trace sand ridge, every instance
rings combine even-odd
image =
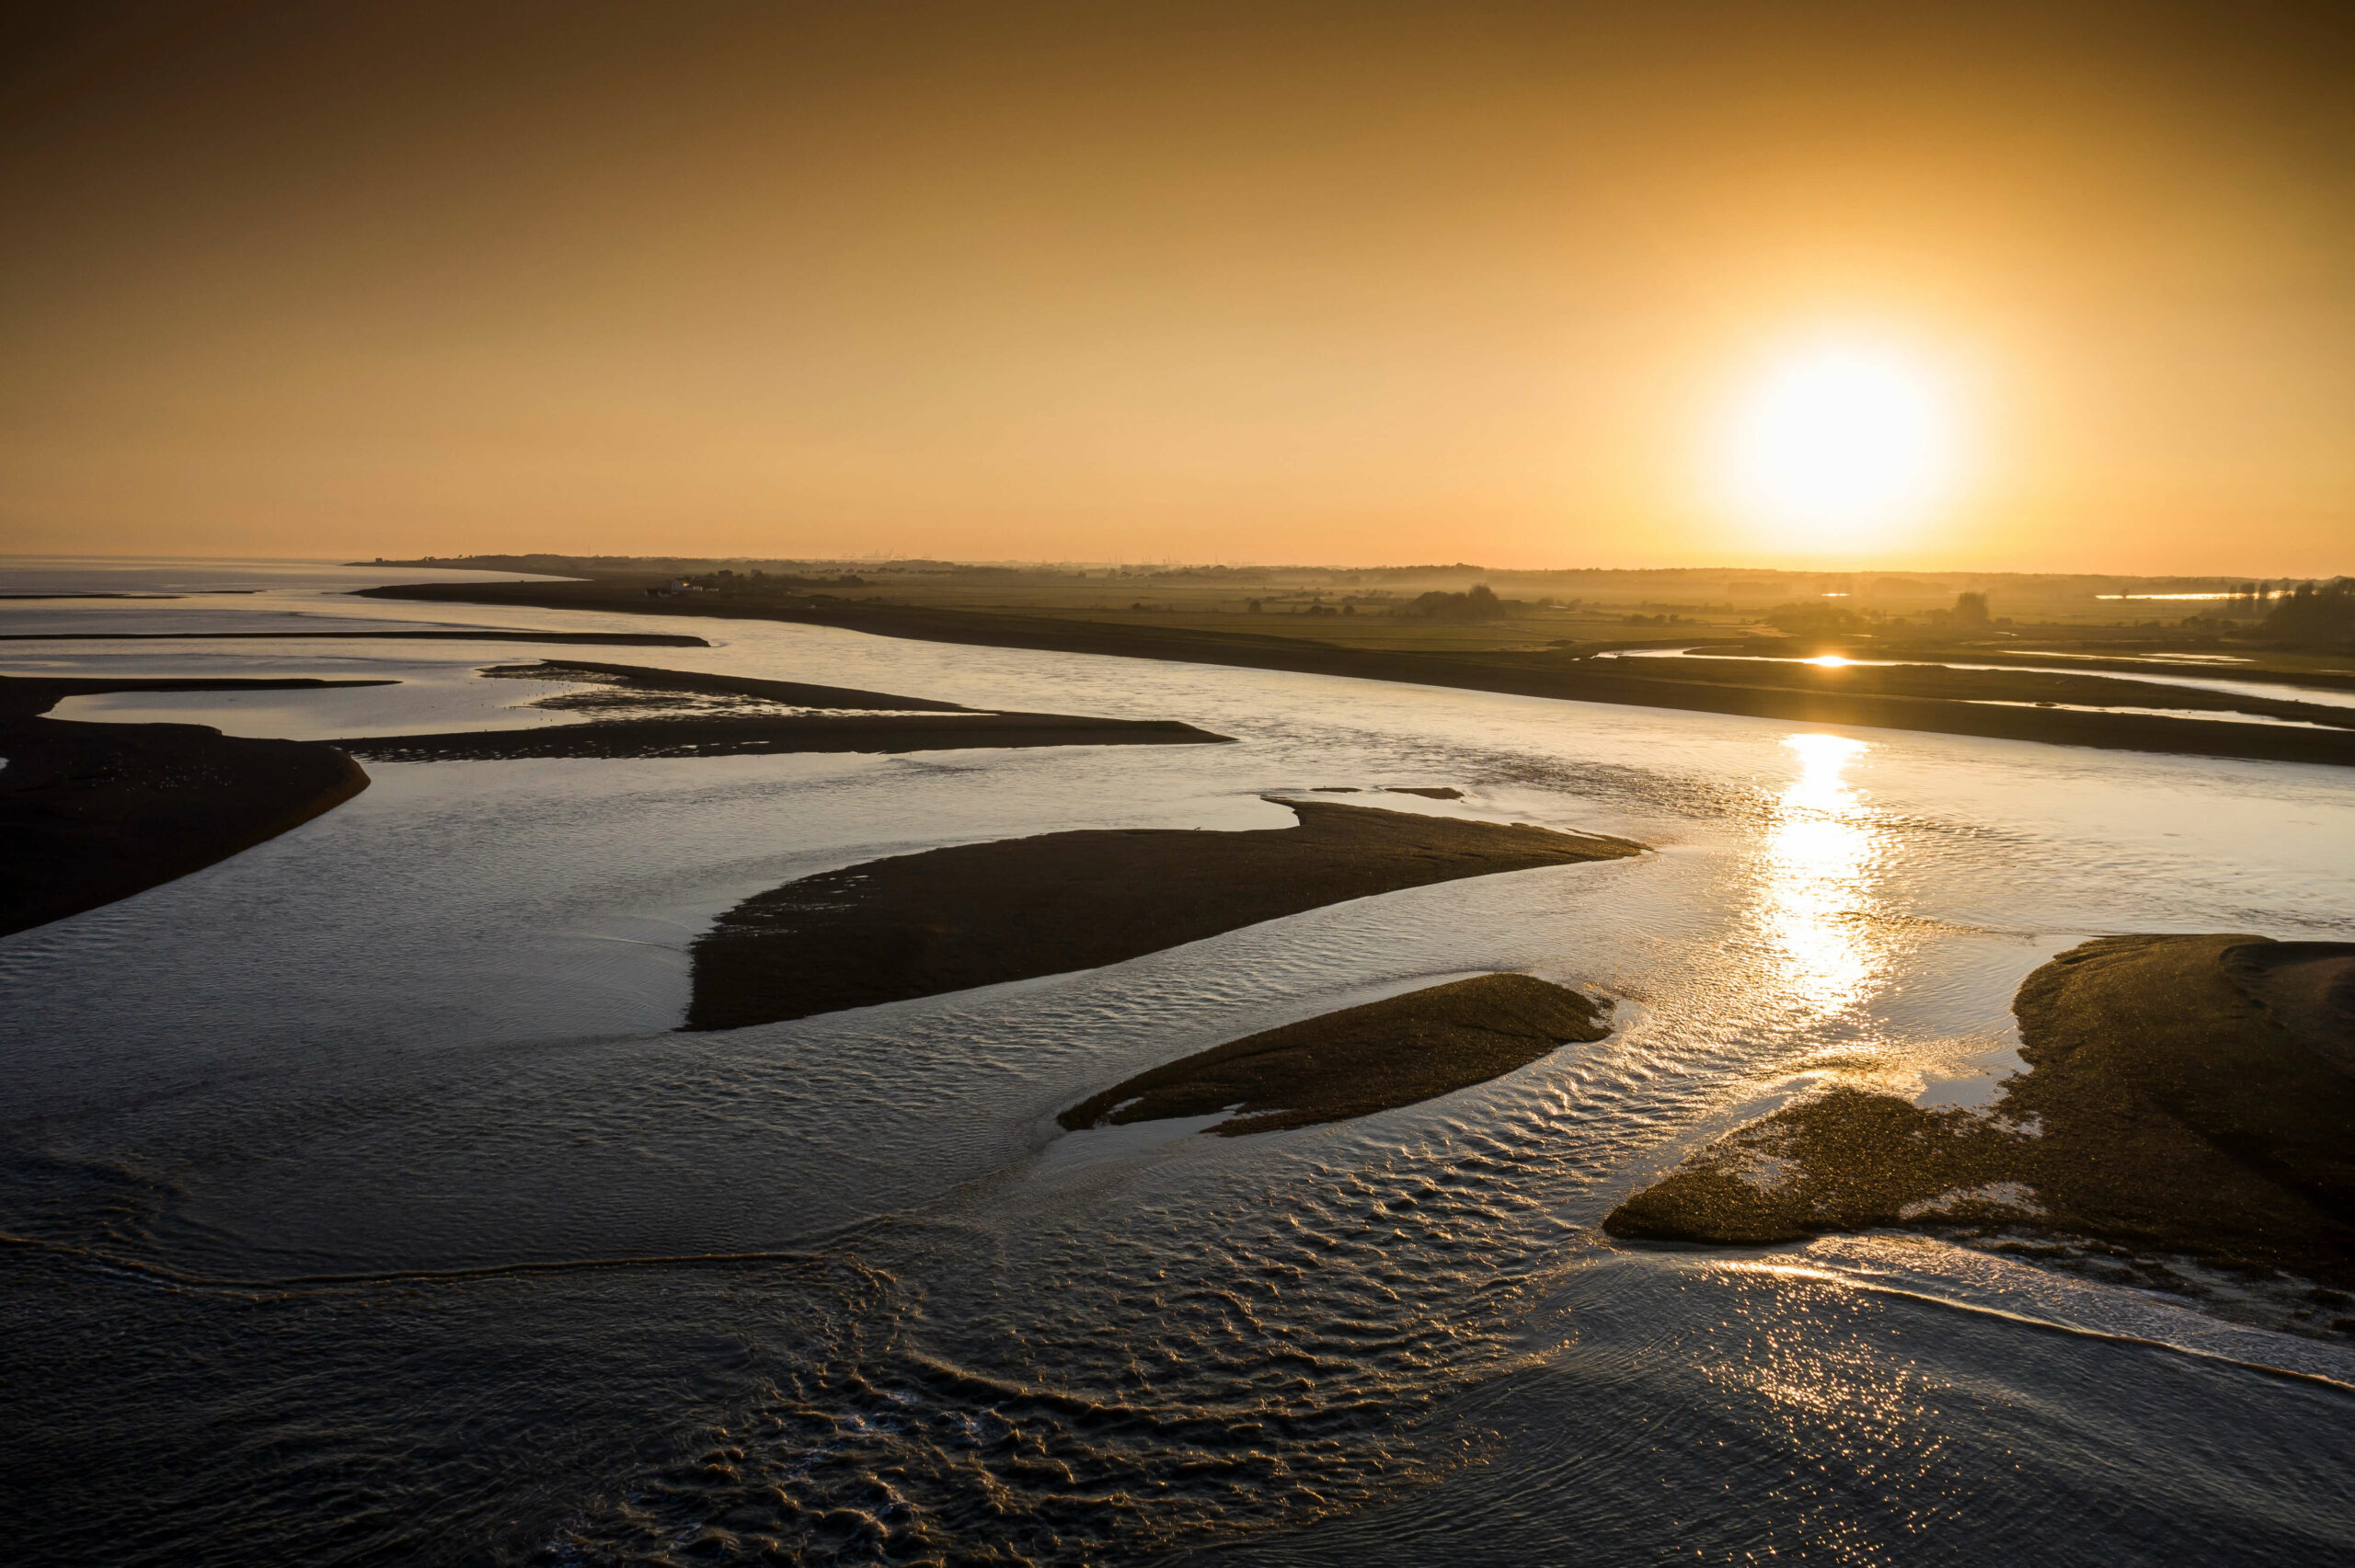
[[[1611,1004],[1522,974],[1499,972],[1438,985],[1256,1033],[1133,1076],[1060,1114],[1065,1129],[1235,1112],[1204,1131],[1229,1138],[1349,1119],[1421,1102],[1501,1076],[1572,1042],[1592,1042],[1608,1035]]]

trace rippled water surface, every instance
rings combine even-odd
[[[2355,931],[2355,806],[2345,770],[2103,752],[1150,662],[905,643],[787,624],[380,603],[323,594],[355,577],[272,567],[253,595],[157,601],[0,602],[0,631],[429,625],[700,632],[711,649],[545,650],[1022,709],[1186,720],[1241,744],[663,761],[370,764],[371,790],[282,839],[125,902],[0,941],[1,1353],[13,1555],[55,1562],[921,1561],[2324,1562],[2355,1549],[2355,1354],[2322,1333],[1910,1237],[1845,1238],[1759,1253],[1615,1246],[1596,1227],[1614,1203],[1717,1132],[1834,1076],[1948,1104],[1983,1104],[2013,1068],[2010,993],[2050,954],[2104,932],[2233,930],[2344,939]],[[1466,800],[1380,804],[1626,834],[1658,848],[1640,860],[1515,873],[1337,906],[1098,970],[730,1033],[681,1035],[688,943],[722,909],[787,878],[912,849],[1081,827],[1279,827],[1286,790],[1456,784]],[[1480,1087],[1355,1123],[1230,1140],[1168,1127],[1061,1136],[1054,1112],[1140,1069],[1259,1029],[1461,974],[1519,968],[1614,997],[1620,1028]],[[76,716],[177,717],[255,734],[391,733],[454,703],[485,724],[529,692],[471,673],[541,649],[383,642],[0,644],[0,672],[375,674],[405,685],[267,699],[266,712],[196,692]]]

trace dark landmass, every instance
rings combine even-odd
[[[348,639],[541,643],[545,644],[706,647],[711,645],[702,637],[684,635],[640,633],[541,632],[501,630],[460,631],[386,630],[379,631],[288,631],[0,634],[0,641],[247,640],[291,639],[312,640]]]
[[[392,685],[399,682],[391,679],[218,678],[20,677],[0,676],[0,721],[29,718],[42,715],[68,697],[134,692],[199,692],[311,690]],[[108,725],[107,728],[136,727]]]
[[[1643,846],[1622,840],[1323,803],[1281,800],[1299,816],[1296,827],[1236,832],[1168,830],[1082,830],[940,849],[863,864],[788,883],[733,909],[695,944],[689,1030],[734,1028],[1099,967],[1332,903],[1470,876],[1635,855]]]
[[[111,902],[216,863],[323,813],[367,787],[368,777],[349,756],[326,744],[227,737],[210,727],[190,725],[82,723],[39,717],[64,696],[121,691],[270,690],[391,683],[369,681],[0,679],[0,840],[9,846],[0,864],[0,934],[21,931]]]
[[[839,688],[622,665],[544,660],[535,665],[495,668],[482,673],[495,677],[593,680],[603,690],[546,698],[535,706],[658,715],[523,730],[483,730],[345,738],[333,743],[351,755],[382,762],[582,758],[644,759],[806,752],[892,752],[930,750],[1051,746],[1228,743],[1228,738],[1177,721],[1117,719],[1044,714],[981,712],[935,701]],[[764,706],[882,711],[784,714],[759,711]],[[681,705],[709,696],[725,699],[723,705],[680,712]]]
[[[2355,944],[2272,942],[2260,936],[2120,936],[2086,943],[2036,970],[2015,1000],[2028,1072],[2013,1076],[1990,1115],[1924,1110],[1895,1097],[1840,1089],[1729,1134],[1612,1212],[1603,1228],[1614,1236],[1733,1244],[1775,1243],[1827,1231],[1888,1227],[2042,1230],[2346,1287],[2355,1279]]]
[[[1206,1130],[1230,1137],[1344,1120],[1420,1102],[1503,1075],[1572,1041],[1594,1041],[1607,1036],[1609,1005],[1522,974],[1491,974],[1433,987],[1256,1034],[1141,1073],[1064,1111],[1058,1119],[1066,1129],[1215,1114],[1233,1107],[1237,1114]]]
[[[1228,743],[1229,738],[1175,721],[1135,721],[1044,715],[974,714],[905,717],[880,715],[620,719],[526,730],[469,731],[337,739],[333,744],[356,757],[379,762],[553,759],[652,759],[806,752],[889,753],[936,750],[1052,746]]]
[[[1461,790],[1449,786],[1388,786],[1384,793],[1397,793],[1441,800],[1456,800],[1464,797]]]
[[[956,704],[852,689],[629,665],[545,658],[530,665],[493,667],[481,672],[494,678],[569,680],[586,676],[617,691],[626,699],[654,704],[670,700],[677,693],[697,693],[746,698],[805,708],[955,714],[979,712]]]
[[[1836,669],[1752,660],[1596,660],[1586,647],[1433,651],[1346,647],[1299,635],[895,604],[818,595],[736,599],[720,592],[650,599],[642,584],[609,579],[573,583],[412,585],[362,590],[368,597],[800,622],[921,640],[1273,669],[1563,699],[1743,715],[1794,722],[1905,729],[2133,750],[2355,766],[2355,731],[2036,706],[2037,703],[2083,700],[2062,680],[2019,670],[1936,671],[1914,687],[1888,675],[1854,680],[1860,667]],[[2204,707],[2189,689],[2144,683],[2131,691],[2132,705],[2160,708]],[[2269,700],[2206,694],[2243,711],[2265,711]],[[1715,665],[1684,676],[1649,665]],[[2302,704],[2284,703],[2282,716],[2307,716]],[[2344,710],[2321,710],[2336,716],[2316,722],[2345,725]]]

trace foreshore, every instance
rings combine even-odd
[[[2355,766],[2355,731],[1997,704],[2008,700],[2010,671],[1990,672],[1982,691],[1960,683],[1940,697],[1790,688],[1737,671],[1729,681],[1684,681],[1598,667],[1601,661],[1548,652],[1413,652],[1343,647],[1302,637],[1219,632],[825,599],[736,604],[717,594],[652,598],[640,587],[594,582],[398,586],[361,590],[370,598],[789,622],[916,640],[1212,664],[1411,683],[1565,700],[1714,713],[1798,723],[1900,729],[2138,751]],[[2172,704],[2173,692],[2156,687],[2153,706]]]

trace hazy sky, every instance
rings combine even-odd
[[[2355,570],[2355,53],[2339,6],[1327,5],[405,4],[19,6],[0,33],[0,552],[375,555],[537,550],[1584,566],[1812,562],[1823,542],[1729,510],[1717,453],[1743,387],[1810,342],[1870,340],[1921,369],[1959,428],[1960,482],[1946,509],[1878,532],[1842,564],[2301,575]]]

